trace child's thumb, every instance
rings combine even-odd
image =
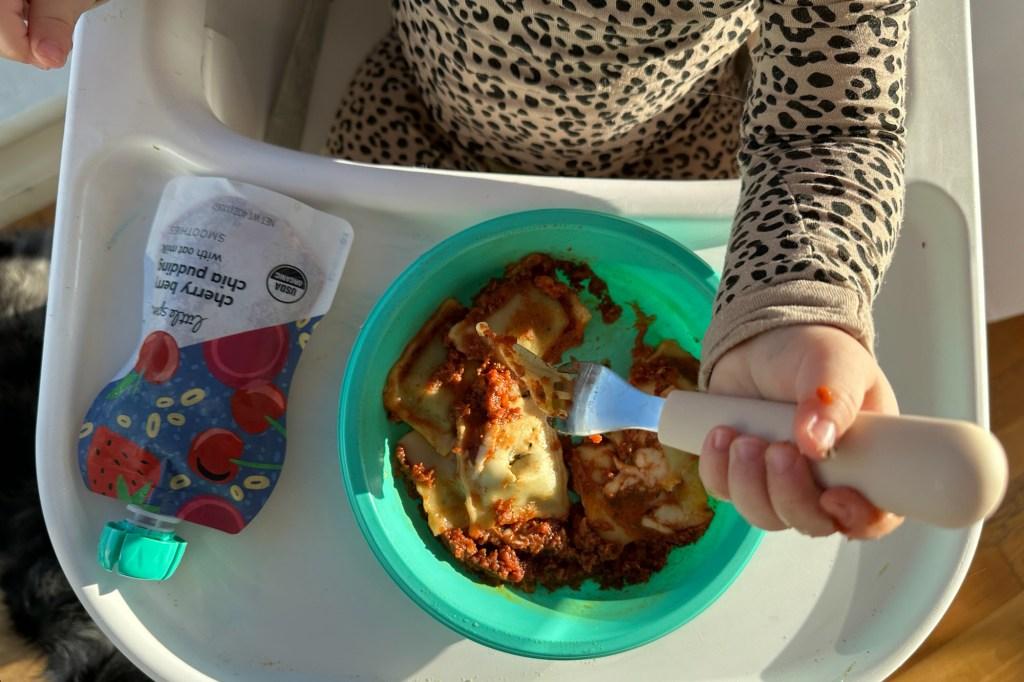
[[[813,457],[824,457],[854,421],[862,406],[872,373],[869,368],[847,356],[827,356],[816,361],[812,360],[804,364],[797,379],[797,408],[794,424],[795,443],[802,452]]]
[[[81,14],[95,4],[95,0],[35,0],[28,5],[29,9],[28,25],[33,56],[38,65],[48,68],[58,68],[64,65],[72,46],[72,36],[75,25]]]

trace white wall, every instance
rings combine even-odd
[[[973,0],[971,12],[979,151],[981,201],[988,319],[995,320],[1024,313],[1024,36],[1024,3],[1019,0]]]

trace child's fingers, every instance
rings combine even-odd
[[[728,477],[728,487],[731,500],[739,512],[753,525],[766,530],[781,530],[788,527],[777,515],[770,500],[766,481],[765,458],[766,442],[756,437],[741,435],[732,442],[729,452]]]
[[[72,47],[72,37],[75,25],[81,14],[94,5],[96,0],[33,0],[29,6],[29,31],[32,54],[36,62],[41,66],[49,68],[58,68],[63,66]]]
[[[699,459],[699,474],[707,492],[717,499],[729,500],[728,475],[729,449],[732,442],[737,436],[737,432],[728,427],[720,426],[711,430],[706,436]]]
[[[833,518],[844,534],[853,539],[874,539],[886,535],[902,523],[902,518],[881,510],[873,505],[858,492],[850,488],[838,487],[826,490],[821,496],[820,503],[825,512]]]
[[[835,523],[822,509],[818,502],[822,491],[814,479],[807,459],[801,455],[791,443],[775,443],[768,446],[765,457],[767,472],[767,488],[775,513],[783,522],[806,535],[817,537],[829,535],[836,531]]]
[[[20,62],[29,63],[31,59],[28,36],[28,30],[25,24],[25,0],[0,0],[0,57]]]
[[[892,532],[903,523],[904,518],[888,512],[882,512],[869,523],[857,531],[850,531],[845,534],[851,539],[871,540],[881,538]]]
[[[794,431],[797,447],[805,454],[815,457],[824,457],[853,422],[862,406],[866,391],[877,375],[873,362],[858,362],[847,353],[812,353],[801,366],[797,379],[797,409],[794,421]],[[863,352],[865,361],[871,358]]]

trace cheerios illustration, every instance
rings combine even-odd
[[[167,415],[167,422],[172,425],[178,427],[183,426],[186,420],[184,414],[177,412],[172,412]]]
[[[127,415],[121,414],[116,417],[116,423],[123,428],[128,428],[131,426],[132,422],[131,418]]]
[[[94,426],[92,422],[85,422],[81,427],[79,433],[79,439],[84,438],[88,436],[93,432]]]
[[[319,320],[313,324],[311,328],[311,332],[315,332],[320,324],[321,320]]]
[[[234,500],[238,501],[242,501],[244,497],[244,492],[240,486],[236,485],[232,485],[229,490],[231,496]]]
[[[187,474],[178,474],[170,479],[169,485],[172,490],[177,490],[182,489],[191,485],[191,480]]]
[[[243,486],[250,490],[260,490],[268,488],[270,485],[270,481],[268,477],[263,475],[252,475],[246,477],[243,481]]]
[[[146,433],[149,438],[152,439],[156,438],[159,432],[161,424],[161,418],[159,414],[154,412],[147,417],[146,426]]]
[[[169,396],[164,396],[156,398],[155,405],[159,408],[167,408],[173,406],[175,401],[173,397]]]
[[[193,388],[184,392],[181,397],[180,401],[183,406],[191,406],[200,402],[205,398],[206,394],[204,390],[200,388]]]
[[[296,327],[301,330],[302,329],[309,323],[310,319],[308,318],[302,318],[296,322]]]
[[[301,349],[305,349],[306,346],[310,339],[311,335],[307,332],[299,333],[298,339],[298,343]]]

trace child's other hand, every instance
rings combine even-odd
[[[81,15],[95,4],[96,0],[19,0],[0,0],[0,57],[47,69],[63,67],[71,49],[74,26]]]
[[[878,509],[857,492],[848,488],[822,489],[813,478],[808,458],[821,458],[852,423],[860,410],[897,414],[899,409],[892,389],[874,358],[852,337],[835,327],[801,324],[765,332],[731,350],[718,361],[710,378],[709,392],[797,403],[793,443],[770,443],[725,427],[716,427],[706,437],[700,458],[700,473],[707,490],[715,497],[731,500],[741,514],[754,525],[767,530],[795,529],[810,536],[825,536],[838,530],[853,538],[878,538],[894,530],[903,519]]]

